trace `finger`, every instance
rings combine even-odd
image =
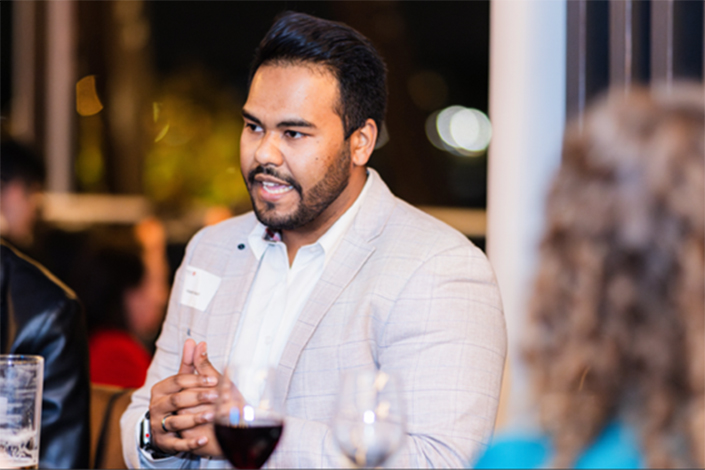
[[[215,411],[215,405],[211,403],[209,404],[203,404],[192,407],[184,408],[179,410],[179,415],[190,414],[199,414],[204,413],[208,411]]]
[[[217,398],[217,393],[212,387],[205,389],[192,389],[186,390],[166,396],[164,400],[164,407],[159,406],[155,406],[156,416],[160,418],[166,414],[175,412],[205,404],[211,404],[215,402]]]
[[[190,338],[185,341],[182,355],[182,359],[178,374],[187,374],[194,373],[195,370],[194,365],[194,354],[196,347],[196,342]]]
[[[188,430],[200,425],[209,423],[214,421],[215,416],[214,409],[195,414],[184,414],[170,415],[163,419],[163,427],[160,426],[162,430],[166,429],[170,433],[174,432],[175,433]]]
[[[158,448],[164,451],[173,453],[194,451],[207,445],[209,441],[208,437],[202,435],[191,438],[184,439],[180,438],[173,434],[167,434],[162,436],[157,443]]]
[[[169,377],[155,384],[152,389],[152,403],[159,401],[164,397],[176,394],[183,391],[196,389],[197,393],[202,388],[209,388],[212,392],[212,387],[217,384],[217,379],[213,377],[193,374],[182,374]],[[166,408],[162,410],[165,413],[174,411],[174,409]]]
[[[202,425],[183,432],[182,437],[186,439],[197,438],[203,436],[207,437],[208,443],[202,447],[201,447],[191,452],[196,455],[216,457],[222,457],[223,453],[215,436],[213,425]]]
[[[198,374],[205,376],[214,377],[217,379],[221,374],[215,369],[211,363],[208,358],[207,350],[207,346],[205,342],[200,342],[196,347],[193,361],[196,370]]]

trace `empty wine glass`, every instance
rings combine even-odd
[[[338,399],[337,412],[333,421],[333,434],[343,454],[359,467],[376,467],[382,464],[398,449],[405,435],[405,419],[399,381],[393,376],[381,371],[357,371],[344,374]]]
[[[242,469],[254,469],[261,468],[274,450],[282,434],[284,421],[278,401],[274,399],[275,381],[275,370],[271,368],[258,368],[234,364],[227,367],[223,379],[218,387],[218,398],[216,402],[215,431],[218,442],[224,454],[234,467]]]

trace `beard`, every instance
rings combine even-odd
[[[350,177],[350,151],[348,146],[344,145],[337,157],[328,168],[323,178],[312,188],[304,192],[300,184],[292,176],[280,174],[275,168],[259,166],[250,171],[246,178],[253,208],[256,216],[259,221],[273,231],[294,230],[308,225],[320,216],[340,195],[348,185]],[[299,204],[292,212],[284,214],[277,214],[275,204],[264,202],[259,206],[252,196],[252,185],[256,183],[255,178],[259,173],[273,176],[291,185],[299,195]]]

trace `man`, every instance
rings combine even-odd
[[[3,240],[0,240],[0,352],[4,354],[41,355],[45,360],[42,405],[39,468],[88,468],[90,451],[88,346],[82,308],[74,293],[41,266],[25,256]]]
[[[398,375],[403,383],[407,414],[407,435],[403,446],[387,464],[398,467],[462,466],[482,450],[491,436],[497,406],[506,344],[505,329],[498,289],[485,255],[459,233],[393,196],[375,171],[366,167],[383,122],[386,103],[386,69],[370,41],[348,26],[292,12],[277,20],[260,44],[251,70],[249,95],[243,109],[245,125],[241,139],[241,167],[255,211],[202,230],[190,242],[175,281],[165,324],[145,386],[134,394],[132,403],[121,420],[126,461],[132,466],[227,466],[212,431],[214,388],[228,360],[277,367],[278,388],[286,410],[284,435],[267,465],[274,467],[338,467],[345,464],[329,430],[342,375],[347,370],[381,369]],[[139,442],[141,422],[152,438]]]

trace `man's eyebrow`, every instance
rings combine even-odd
[[[277,124],[277,128],[296,127],[316,128],[315,124],[312,123],[303,119],[295,119],[291,120],[285,120]],[[261,126],[262,122],[257,118],[245,110],[243,110],[242,114],[244,118],[257,124]]]
[[[283,121],[276,126],[280,128],[285,127],[301,127],[316,128],[316,126],[312,123],[302,119],[293,120]]]
[[[259,125],[261,125],[262,124],[260,120],[255,117],[243,109],[242,112],[242,116],[246,119],[251,121]]]

